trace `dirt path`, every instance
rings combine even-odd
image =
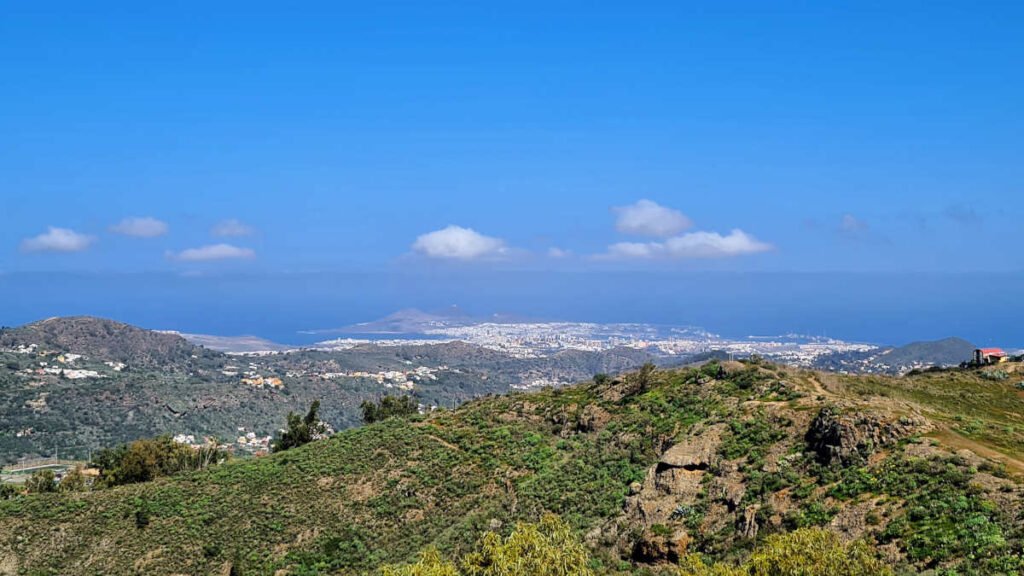
[[[808,381],[811,385],[814,392],[819,395],[828,397],[833,395],[828,391],[827,391],[818,379],[816,375],[813,375],[808,378]]]
[[[946,446],[953,449],[966,449],[982,457],[1004,464],[1011,475],[1024,477],[1024,461],[959,434],[944,426],[940,426],[930,436],[938,440]]]
[[[428,434],[427,437],[450,449],[455,451],[462,452],[463,450],[458,446],[453,444],[446,441],[441,438],[434,435]]]

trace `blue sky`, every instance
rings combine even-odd
[[[695,271],[796,273],[1019,272],[1023,270],[1024,96],[1024,8],[1019,3],[953,2],[766,3],[762,2],[498,3],[440,2],[301,3],[8,3],[0,17],[0,191],[5,216],[0,232],[0,273],[270,274],[354,271],[432,274],[446,270],[479,273],[519,270],[602,274],[628,270],[681,274]]]

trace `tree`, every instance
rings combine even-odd
[[[165,435],[150,439],[142,439],[110,449],[101,450],[94,455],[92,465],[100,470],[100,481],[103,485],[111,486],[150,481],[161,476],[168,476],[187,471],[204,469],[227,459],[227,454],[216,445],[199,447],[198,448],[176,442],[169,436]]]
[[[88,482],[86,476],[82,471],[81,467],[76,467],[65,475],[60,482],[59,489],[62,492],[81,492],[88,489]]]
[[[418,414],[419,410],[418,402],[412,397],[407,395],[399,397],[389,395],[385,395],[379,402],[364,401],[361,405],[364,423],[369,424],[376,422],[385,420],[392,417],[407,417],[413,415]]]
[[[607,384],[610,380],[610,375],[603,373],[598,373],[593,376],[593,382],[597,385],[601,386]]]
[[[55,479],[55,473],[51,470],[36,470],[27,480],[25,484],[26,490],[30,493],[51,493],[57,491],[57,483]]]
[[[636,385],[639,389],[638,392],[642,393],[648,391],[654,382],[654,377],[656,370],[656,366],[652,362],[648,361],[633,375]]]
[[[271,448],[273,452],[278,452],[303,445],[325,436],[328,430],[326,424],[319,420],[320,400],[315,400],[304,418],[293,412],[289,412],[287,419],[288,428],[281,431],[279,436],[274,441]]]

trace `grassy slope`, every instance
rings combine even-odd
[[[149,574],[202,574],[220,572],[232,563],[246,574],[269,574],[285,566],[300,574],[363,572],[383,562],[405,562],[430,543],[450,552],[467,547],[484,529],[536,517],[545,509],[561,514],[581,533],[605,525],[619,515],[631,483],[642,480],[665,446],[684,438],[697,422],[728,422],[734,431],[722,448],[748,464],[749,501],[769,498],[774,491],[796,492],[806,487],[808,504],[790,513],[795,524],[826,524],[840,507],[880,493],[895,502],[884,513],[905,514],[899,502],[917,502],[935,471],[958,465],[936,461],[910,474],[894,455],[880,464],[877,476],[854,468],[816,479],[814,466],[803,464],[794,478],[780,479],[750,468],[746,453],[798,453],[803,430],[797,426],[781,435],[746,433],[763,427],[763,410],[790,413],[803,421],[821,405],[847,397],[886,405],[899,396],[901,410],[926,411],[933,420],[955,423],[955,411],[965,411],[988,427],[1000,427],[1020,399],[1011,382],[1000,382],[998,401],[984,395],[946,402],[949,375],[929,375],[919,380],[820,376],[824,387],[809,373],[771,367],[763,369],[740,368],[726,381],[706,383],[699,373],[684,370],[665,375],[651,391],[617,400],[613,389],[586,385],[566,389],[483,399],[415,422],[390,421],[345,432],[332,439],[262,459],[233,462],[207,472],[87,494],[28,497],[0,503],[0,573]],[[950,548],[949,554],[1004,554],[1004,547],[1020,542],[1011,525],[1017,520],[987,506],[981,496],[971,496],[960,510],[944,511],[945,501],[920,500],[920,507],[938,510],[878,536],[879,543],[891,542],[905,552],[913,549],[902,541],[926,522],[946,538],[952,514],[975,513],[985,529],[1000,534],[969,550]],[[697,538],[693,547],[723,557],[752,544],[738,539],[728,525],[715,534]],[[757,381],[783,381],[806,394],[799,400],[783,400],[775,389],[755,392],[745,387],[752,373]],[[985,390],[991,381],[959,373],[957,384]],[[826,500],[821,494],[834,482],[855,487]],[[921,480],[921,490],[908,492],[899,475]],[[918,568],[931,561],[928,540]],[[1015,443],[992,446],[1012,454]],[[988,446],[989,436],[978,435],[971,440]]]
[[[966,447],[979,452],[993,451],[1015,473],[1024,474],[1024,390],[1017,386],[1024,378],[1024,365],[1013,363],[989,367],[982,370],[929,372],[897,379],[873,377],[837,377],[829,375],[822,378],[827,382],[835,382],[838,391],[848,396],[885,398],[905,402],[919,410],[939,427],[934,436],[956,447]]]

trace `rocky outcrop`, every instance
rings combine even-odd
[[[683,441],[670,447],[664,452],[656,465],[650,469],[643,483],[632,486],[624,508],[624,520],[630,525],[643,527],[643,533],[633,544],[630,553],[634,560],[646,563],[673,562],[685,554],[690,537],[677,520],[678,513],[697,503],[705,489],[705,475],[720,464],[718,450],[726,425],[714,425],[706,428]]]
[[[612,419],[612,414],[597,404],[589,404],[581,407],[576,404],[570,404],[553,413],[548,417],[551,423],[562,428],[559,436],[566,438],[578,433],[589,433],[599,431],[605,427]]]
[[[866,461],[874,452],[911,436],[929,431],[931,427],[927,420],[917,417],[898,416],[861,411],[852,411],[848,413],[837,407],[824,407],[812,422],[805,436],[808,448],[822,464],[838,463],[844,465],[858,464]]]

